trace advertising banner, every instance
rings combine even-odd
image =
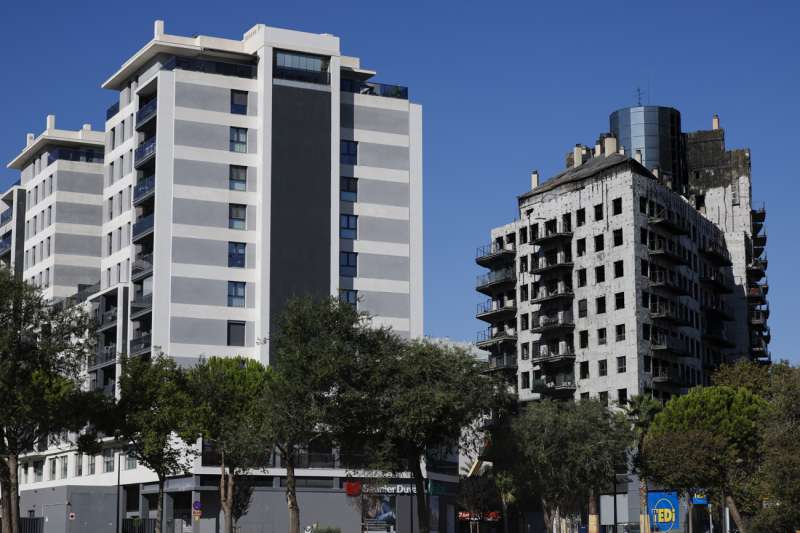
[[[650,516],[651,530],[659,532],[666,532],[677,531],[680,527],[680,508],[678,494],[674,492],[648,492],[648,511]]]

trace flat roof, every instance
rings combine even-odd
[[[56,144],[62,146],[81,146],[104,147],[104,133],[90,129],[70,130],[63,130],[51,128],[46,130],[25,146],[19,154],[7,164],[7,168],[21,170],[25,167],[27,161],[48,144]]]

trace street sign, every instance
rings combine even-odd
[[[202,505],[200,501],[194,501],[192,506],[193,510],[200,511],[202,510]]]
[[[192,512],[193,517],[195,520],[199,520],[202,516],[202,510],[197,509],[193,509]]]
[[[705,492],[696,492],[692,494],[692,505],[708,505],[708,499]]]
[[[670,532],[680,529],[679,501],[677,492],[648,492],[648,510],[651,520],[652,530],[659,532]]]

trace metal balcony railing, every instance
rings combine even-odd
[[[478,247],[476,251],[476,262],[482,266],[488,266],[497,261],[502,261],[510,262],[515,256],[515,245],[512,243],[501,245],[493,241],[491,243]]]
[[[146,333],[132,338],[130,342],[130,351],[131,355],[135,355],[151,348],[151,333]]]
[[[257,67],[253,65],[220,61],[205,60],[181,56],[177,56],[169,59],[161,67],[165,70],[171,70],[175,69],[193,71],[219,75],[255,79],[257,76]]]
[[[688,294],[688,289],[682,285],[681,285],[679,277],[673,273],[670,276],[670,271],[664,270],[658,270],[651,268],[649,274],[649,278],[653,287],[667,290],[675,294],[683,295]]]
[[[662,208],[659,212],[652,216],[647,217],[649,224],[663,229],[676,235],[685,235],[689,233],[689,228],[687,223],[675,214]]]
[[[648,251],[651,256],[664,259],[674,263],[683,264],[688,264],[686,249],[670,240],[662,240],[664,239],[648,243]]]
[[[327,71],[310,70],[279,65],[275,64],[273,67],[273,78],[317,84],[326,85],[330,85],[330,73]]]
[[[97,367],[116,360],[117,356],[117,347],[115,343],[104,346],[98,346],[96,353],[92,356],[90,356],[88,364],[89,367]]]
[[[561,253],[554,257],[541,257],[538,261],[534,261],[532,265],[531,272],[533,274],[541,274],[550,271],[573,267],[573,262],[571,256]]]
[[[134,261],[132,267],[132,275],[136,276],[152,271],[153,263],[152,265],[153,256],[151,252],[147,254],[139,255]]]
[[[531,315],[531,333],[541,333],[552,330],[569,329],[574,328],[574,320],[571,312],[562,312],[557,314],[545,315],[536,313]]]
[[[104,153],[102,149],[84,148],[76,148],[56,147],[48,151],[48,165],[58,160],[93,163],[103,163],[104,159]]]
[[[490,356],[488,362],[487,369],[490,371],[515,369],[517,366],[517,359],[515,355],[509,354],[503,354],[495,356]]]
[[[516,341],[517,337],[516,330],[512,328],[506,328],[498,329],[490,328],[488,329],[479,331],[476,335],[476,345],[480,347],[502,342],[509,342]]]
[[[503,303],[494,300],[490,299],[477,305],[476,317],[485,319],[497,316],[504,316],[516,313],[516,303],[512,300],[507,300]]]
[[[721,244],[717,242],[711,242],[700,248],[700,252],[710,259],[722,265],[729,266],[732,264],[728,250]]]
[[[571,224],[557,224],[556,227],[545,227],[543,233],[532,237],[532,244],[537,245],[541,245],[550,242],[554,242],[563,239],[571,239],[573,235]]]
[[[476,281],[476,286],[479,290],[483,288],[487,288],[493,285],[504,283],[513,282],[516,280],[516,275],[513,268],[504,268],[504,269],[493,271],[477,276]]]
[[[545,302],[555,300],[559,300],[563,298],[571,298],[575,296],[571,286],[563,286],[553,290],[549,290],[545,287],[541,287],[539,291],[533,295],[530,301],[534,304],[544,303]]]
[[[651,337],[650,345],[652,352],[666,352],[683,357],[687,353],[685,345],[677,338],[661,334],[663,335],[655,335]]]

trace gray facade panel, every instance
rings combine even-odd
[[[229,180],[230,172],[230,165],[209,162],[175,159],[174,166],[174,175],[173,179],[175,184],[212,188],[219,189],[230,190],[230,184]],[[257,191],[257,169],[253,167],[248,167],[247,176],[247,188],[248,192],[253,192]]]
[[[55,253],[60,254],[79,255],[97,257],[101,257],[101,237],[97,236],[77,235],[71,234],[59,233],[54,236],[53,242]]]
[[[378,255],[374,254],[358,253],[358,277],[383,279],[405,281],[409,281],[410,271],[409,257]]]
[[[59,265],[54,268],[53,279],[53,285],[71,287],[75,287],[76,293],[78,284],[86,284],[91,285],[100,282],[100,269],[98,264],[98,268],[87,267],[83,267],[68,265]]]
[[[407,135],[409,132],[409,113],[405,111],[392,110],[361,106],[346,104],[341,104],[341,126],[344,128],[350,128],[361,129],[386,133],[399,134]]]
[[[331,93],[274,84],[273,89],[271,224],[270,303],[270,316],[272,320],[280,314],[287,299],[298,294],[320,297],[330,295],[331,228]],[[297,225],[302,220],[302,229]]]
[[[360,310],[366,311],[373,315],[386,317],[403,318],[410,318],[410,296],[407,294],[402,294],[359,290],[358,295],[360,299],[358,306]]]
[[[409,184],[366,179],[358,179],[358,202],[405,207],[410,206],[410,188]]]
[[[178,317],[170,317],[170,341],[174,343],[195,344],[204,344],[214,346],[227,346],[227,320]],[[254,322],[245,322],[245,345],[254,347]],[[205,354],[210,356],[215,354]]]
[[[103,175],[59,170],[55,176],[55,188],[59,191],[93,194],[102,194],[103,188]]]
[[[200,305],[221,306],[227,305],[227,282],[223,280],[216,280],[196,278],[190,278],[173,276],[171,287],[171,301],[174,303]]]
[[[387,145],[363,142],[358,142],[358,164],[361,165],[382,168],[397,170],[409,170],[410,160],[409,150],[407,147]]]
[[[230,89],[201,85],[185,82],[176,82],[175,87],[175,105],[179,107],[183,107],[220,112],[229,113],[231,108],[231,93]]]
[[[388,219],[365,216],[358,216],[358,239],[363,240],[409,244],[410,240],[410,226],[409,221]]]
[[[183,224],[210,227],[225,228],[229,228],[229,204],[225,203],[200,200],[195,200],[179,198],[173,199],[173,222],[177,224]],[[255,229],[256,206],[247,206],[247,229]]]
[[[172,242],[172,261],[178,263],[226,267],[228,262],[228,243],[223,241],[177,237],[173,237]]]
[[[230,145],[230,127],[220,125],[180,120],[175,120],[174,129],[174,142],[176,146],[184,146],[229,151]]]
[[[101,225],[102,206],[98,205],[94,205],[65,202],[57,202],[54,210],[55,222],[61,223],[91,225]]]

